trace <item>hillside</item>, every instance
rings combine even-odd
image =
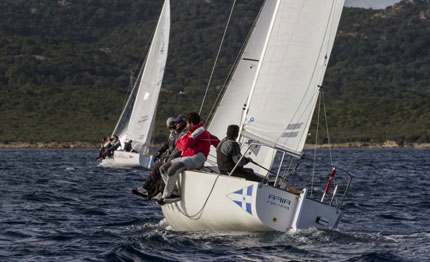
[[[131,72],[135,72],[141,62],[160,11],[162,0],[134,0],[42,1],[6,0],[0,2],[0,75],[0,142],[66,142],[71,141],[94,142],[111,133],[120,114],[129,90]],[[408,0],[385,10],[345,9],[324,83],[331,142],[395,140],[399,142],[430,142],[430,80],[427,75],[430,70],[430,1]],[[164,122],[167,117],[199,108],[232,2],[227,0],[209,1],[196,1],[172,0],[172,24],[169,57],[158,109],[155,142],[164,138]],[[263,0],[238,0],[233,18],[204,110],[206,117]]]

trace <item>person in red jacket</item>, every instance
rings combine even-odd
[[[176,148],[182,152],[181,157],[166,163],[160,168],[160,172],[165,183],[164,191],[162,197],[158,202],[162,205],[166,203],[174,202],[180,200],[180,196],[178,192],[174,192],[176,181],[180,173],[186,169],[192,168],[197,169],[201,168],[206,160],[209,153],[211,144],[215,146],[219,143],[218,138],[209,134],[204,127],[204,125],[201,121],[199,114],[195,112],[187,113],[186,119],[187,127],[190,131],[177,140]]]

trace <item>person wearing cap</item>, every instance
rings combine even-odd
[[[154,157],[154,161],[155,161],[168,158],[174,149],[175,147],[175,143],[176,139],[175,130],[176,129],[175,124],[175,118],[171,117],[169,117],[166,122],[167,130],[168,128],[169,134],[168,141],[165,142],[158,150]]]
[[[160,170],[165,186],[163,191],[162,198],[156,201],[163,206],[166,203],[172,202],[180,200],[179,193],[175,189],[176,181],[180,173],[186,169],[194,168],[198,169],[202,167],[208,156],[211,144],[216,144],[220,141],[209,134],[204,127],[199,114],[195,112],[189,112],[186,117],[186,124],[189,131],[179,139],[176,144],[177,149],[182,152],[180,158],[176,158],[169,162],[161,166]],[[214,143],[210,143],[213,137]]]
[[[169,117],[166,121],[166,125],[169,132],[168,140],[164,143],[162,145],[154,156],[154,161],[158,161],[152,169],[151,174],[147,178],[144,184],[137,188],[132,189],[132,193],[149,199],[157,194],[160,188],[164,185],[160,175],[159,170],[160,166],[165,163],[168,157],[169,157],[175,146],[175,118]]]
[[[251,159],[246,157],[242,157],[240,146],[236,140],[238,136],[239,130],[239,126],[235,125],[230,125],[227,129],[226,137],[220,142],[217,148],[217,162],[218,168],[222,174],[228,175],[233,169],[236,165],[238,165],[233,173],[231,174],[232,176],[241,177],[252,181],[259,182],[264,179],[254,173],[253,169],[242,167],[251,161]]]
[[[170,161],[175,158],[180,157],[182,152],[177,149],[176,146],[178,139],[182,137],[189,131],[186,124],[186,119],[184,115],[180,114],[175,119],[175,126],[176,128],[174,132],[175,134],[175,141],[173,146],[173,150],[172,150],[170,155],[167,161],[166,162]]]
[[[151,174],[143,185],[139,188],[133,189],[133,193],[151,199],[157,200],[161,199],[161,194],[164,189],[164,183],[162,179],[161,180],[160,168],[162,165],[176,158],[180,157],[182,152],[176,148],[176,143],[178,139],[185,135],[188,131],[184,115],[179,115],[175,118],[171,117],[168,118],[166,123],[170,133],[168,142],[167,142],[160,148],[155,156],[155,161],[159,160],[157,164],[153,168]]]

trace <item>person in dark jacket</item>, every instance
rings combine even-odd
[[[103,159],[107,157],[112,157],[114,151],[121,147],[121,143],[118,137],[119,136],[114,135],[111,137],[111,141],[110,144],[106,149],[102,156]]]
[[[239,131],[239,127],[236,125],[230,125],[227,129],[227,137],[222,140],[219,144],[217,148],[217,160],[218,168],[222,174],[228,175],[233,169],[236,165],[238,165],[231,176],[241,177],[251,181],[260,182],[264,179],[254,173],[253,169],[242,167],[251,161],[251,159],[246,157],[242,157],[239,144],[236,141]]]
[[[176,149],[176,143],[178,139],[188,132],[188,130],[186,127],[185,116],[179,115],[176,119],[171,117],[167,121],[167,126],[169,130],[170,134],[167,142],[163,144],[155,155],[154,161],[158,161],[153,168],[151,173],[148,177],[144,184],[140,187],[132,190],[132,192],[138,195],[151,199],[159,195],[157,199],[161,198],[161,193],[164,188],[164,183],[162,179],[161,180],[160,168],[162,165],[180,156],[181,152]]]
[[[169,117],[166,122],[167,127],[169,134],[168,140],[164,143],[162,145],[154,156],[154,162],[159,161],[153,166],[151,174],[147,178],[144,184],[138,188],[132,189],[132,192],[137,195],[147,198],[151,198],[157,194],[163,182],[160,175],[159,171],[159,167],[164,164],[166,160],[170,155],[171,152],[174,148],[176,138],[175,135],[175,120],[173,117]]]
[[[99,155],[97,159],[100,160],[104,159],[103,158],[103,156],[105,152],[106,148],[110,146],[110,139],[109,139],[106,137],[104,137],[101,144],[100,145],[99,151]]]
[[[132,150],[132,140],[130,140],[124,143],[124,151],[127,152],[131,152]]]

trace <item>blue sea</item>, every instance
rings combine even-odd
[[[105,169],[97,167],[97,150],[54,149],[0,149],[0,261],[430,261],[430,149],[332,149],[334,162],[348,168],[354,176],[351,189],[344,202],[342,218],[336,230],[320,230],[312,228],[293,233],[289,232],[252,233],[240,232],[217,233],[209,232],[173,232],[165,225],[160,207],[155,203],[133,195],[131,189],[142,184],[149,172],[142,169]],[[306,151],[311,156],[313,151]]]

